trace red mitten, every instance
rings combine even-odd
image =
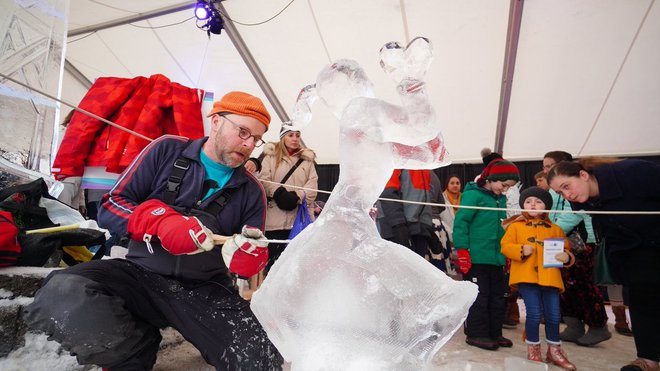
[[[151,241],[152,237],[158,237],[162,246],[173,255],[190,254],[213,250],[214,245],[212,234],[197,218],[182,215],[160,200],[152,199],[141,204],[134,209],[128,221],[127,230],[132,239],[145,242],[151,251]]]
[[[242,233],[235,235],[224,243],[222,249],[223,260],[230,271],[244,278],[250,277],[258,273],[266,264],[268,260],[268,244],[262,232],[257,228],[245,225],[242,229]]]
[[[457,260],[459,268],[463,274],[467,273],[471,268],[472,265],[470,255],[468,250],[466,249],[458,249],[457,252]]]

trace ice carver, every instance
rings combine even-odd
[[[388,43],[381,50],[381,66],[395,80],[402,105],[394,105],[374,97],[374,88],[361,67],[353,60],[338,60],[325,67],[317,76],[316,84],[302,89],[292,116],[294,127],[311,121],[311,105],[317,97],[322,99],[339,121],[340,171],[338,182],[323,210],[314,223],[295,237],[272,267],[266,280],[252,298],[251,306],[272,340],[287,361],[291,361],[291,370],[382,370],[386,369],[419,370],[431,367],[433,355],[447,341],[460,325],[476,295],[476,286],[470,283],[454,281],[409,249],[381,238],[369,213],[395,168],[431,169],[448,163],[447,154],[434,111],[427,96],[423,78],[433,55],[428,39],[416,38],[405,49],[397,43]]]
[[[161,337],[159,329],[171,326],[177,330],[200,351],[205,360],[219,370],[272,370],[281,368],[282,360],[251,311],[248,302],[244,301],[233,288],[229,271],[247,277],[257,273],[267,262],[267,244],[263,235],[266,201],[264,191],[260,184],[243,166],[253,149],[263,143],[262,136],[268,129],[270,116],[260,99],[242,92],[230,92],[214,104],[210,114],[212,125],[209,137],[195,140],[171,136],[161,137],[147,146],[121,176],[104,200],[99,216],[99,224],[117,234],[130,236],[129,249],[126,259],[101,260],[78,265],[50,274],[26,311],[26,319],[32,329],[43,331],[77,357],[79,364],[95,364],[111,370],[150,370],[155,363]],[[214,245],[212,233],[233,237],[220,248]]]

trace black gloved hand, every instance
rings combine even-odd
[[[393,237],[393,241],[399,244],[409,248],[411,247],[410,236],[409,230],[406,224],[399,224],[392,227]]]
[[[282,186],[278,187],[272,196],[277,206],[281,209],[286,211],[290,211],[296,209],[299,199],[295,191],[288,191]]]

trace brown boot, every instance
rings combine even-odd
[[[640,358],[638,358],[627,365],[622,367],[619,371],[656,371],[660,370],[660,365],[656,362]]]
[[[520,317],[519,308],[516,296],[512,296],[512,297],[508,299],[507,308],[507,318],[516,323],[520,323]]]
[[[527,347],[527,359],[531,361],[542,362],[544,362],[542,357],[540,344],[528,344]]]
[[[616,332],[622,335],[627,336],[633,336],[633,333],[628,324],[626,314],[626,309],[624,305],[619,305],[617,306],[612,306],[612,310],[615,316],[615,323],[614,327]]]
[[[551,363],[565,370],[571,371],[576,370],[576,366],[569,361],[560,345],[549,344],[546,357],[546,362]]]

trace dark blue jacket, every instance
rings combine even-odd
[[[660,211],[660,165],[642,160],[628,159],[619,162],[599,166],[593,170],[592,175],[597,179],[600,196],[596,199],[590,199],[585,203],[571,203],[573,210],[634,211]],[[594,225],[606,240],[606,244],[610,266],[618,270],[625,261],[631,249],[660,249],[660,215],[630,215],[596,214],[592,216]]]
[[[163,199],[168,179],[173,169],[174,162],[180,157],[188,158],[191,164],[180,185],[180,191],[173,205],[185,209],[205,209],[218,196],[219,192],[201,202],[205,172],[200,160],[200,153],[203,143],[209,138],[203,138],[190,142],[185,138],[167,135],[159,138],[146,147],[127,169],[122,174],[115,185],[105,197],[98,216],[99,225],[120,236],[125,236],[128,219],[136,206],[149,199]],[[227,269],[222,259],[220,245],[210,252],[191,255],[173,255],[152,242],[154,253],[149,252],[144,243],[131,240],[127,258],[151,271],[186,282],[208,281],[227,282]],[[230,199],[214,220],[204,222],[214,233],[229,236],[240,232],[243,225],[248,225],[264,229],[265,222],[266,198],[260,182],[242,167],[236,168],[224,189],[228,192]]]

